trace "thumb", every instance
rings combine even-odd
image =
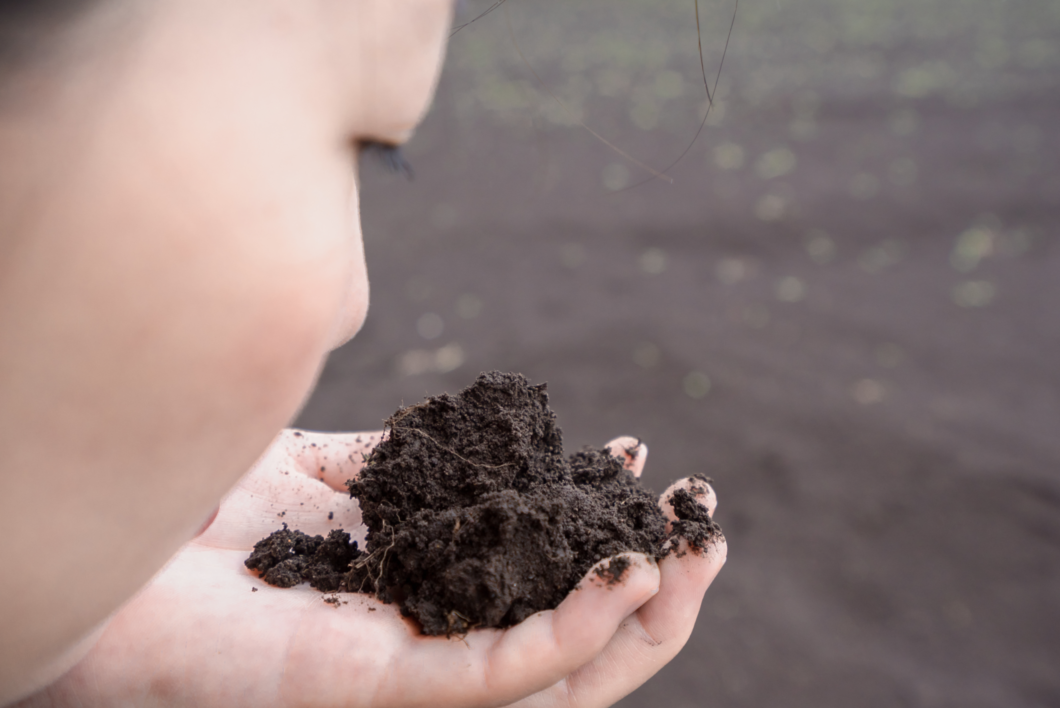
[[[289,455],[306,475],[320,480],[336,491],[347,492],[346,482],[359,474],[367,457],[383,437],[383,431],[352,433],[325,433],[290,429],[283,432],[283,443]]]

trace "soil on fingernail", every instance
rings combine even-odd
[[[618,556],[596,567],[594,570],[595,575],[606,582],[609,587],[621,583],[632,563],[628,557],[624,556]]]
[[[387,435],[373,450],[358,478],[347,483],[352,497],[357,499],[368,532],[363,551],[341,529],[315,538],[284,528],[259,542],[245,565],[262,573],[264,581],[287,588],[305,580],[319,590],[369,593],[386,603],[395,603],[429,635],[459,635],[478,627],[508,627],[539,611],[555,608],[597,562],[630,550],[659,558],[678,545],[670,542],[676,534],[686,535],[692,547],[701,548],[718,528],[691,494],[684,492],[699,512],[688,509],[680,499],[674,506],[678,519],[670,535],[655,497],[606,449],[584,449],[567,457],[544,384],[533,386],[521,375],[490,372],[457,395],[442,395],[397,411],[386,423]],[[610,585],[622,582],[632,562],[620,556],[594,571]]]
[[[705,487],[698,493],[694,484],[690,489],[676,489],[666,501],[672,506],[677,519],[672,524],[671,536],[686,539],[690,549],[696,552],[702,552],[721,535],[721,529],[712,519],[705,506],[697,498],[706,494]]]

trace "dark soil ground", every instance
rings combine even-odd
[[[298,425],[322,430],[375,430],[400,401],[462,388],[479,371],[499,368],[547,382],[569,446],[598,445],[620,433],[641,436],[651,448],[643,483],[660,491],[676,478],[700,471],[714,478],[730,558],[708,593],[689,644],[658,676],[619,704],[623,708],[833,708],[1041,708],[1060,705],[1060,159],[1060,15],[1055,2],[772,0],[742,4],[720,86],[723,120],[709,126],[666,184],[655,183],[612,196],[602,181],[623,160],[576,126],[557,125],[552,105],[515,53],[500,9],[454,37],[437,104],[408,149],[417,181],[391,180],[366,163],[362,199],[373,304],[364,331],[332,357]],[[691,2],[506,2],[521,49],[550,87],[574,105],[599,133],[657,169],[681,153],[702,114]],[[664,69],[683,75],[684,94],[661,103],[653,130],[638,111]],[[727,30],[730,8],[701,1],[708,69],[717,65],[716,38]],[[626,42],[598,62],[586,52]],[[626,77],[629,91],[605,96],[614,84]],[[690,51],[661,59],[660,46]]]
[[[697,553],[720,533],[690,489],[677,491],[669,500],[677,517],[670,535],[657,501],[608,450],[588,448],[564,457],[561,432],[543,384],[532,387],[521,374],[485,373],[458,395],[445,394],[397,411],[386,423],[387,437],[374,449],[360,475],[348,485],[369,531],[362,551],[344,530],[334,529],[326,539],[284,528],[259,542],[245,564],[274,586],[289,587],[304,581],[321,591],[373,592],[381,601],[399,603],[403,613],[418,620],[425,635],[462,634],[476,627],[508,627],[539,611],[555,608],[596,562],[629,550],[662,558],[682,536]],[[619,559],[596,571],[610,583],[619,582],[629,562]]]

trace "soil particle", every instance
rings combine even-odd
[[[349,604],[341,596],[337,594],[331,594],[326,596],[322,599],[325,603],[337,608],[341,605]]]
[[[508,627],[539,611],[555,608],[598,561],[628,550],[659,558],[667,552],[666,520],[655,499],[608,450],[588,448],[564,457],[561,437],[544,385],[531,386],[522,375],[495,372],[481,375],[475,383],[456,396],[445,394],[397,411],[386,423],[387,434],[372,452],[358,478],[347,483],[352,496],[358,500],[368,532],[363,553],[343,531],[332,531],[327,539],[284,529],[258,543],[246,564],[271,584],[289,587],[303,580],[328,593],[336,590],[371,593],[383,602],[399,604],[402,614],[416,619],[427,635],[462,635],[477,627]],[[672,495],[676,516],[673,532],[687,536],[692,547],[701,550],[718,530],[692,493],[682,490]],[[595,572],[611,585],[621,582],[631,563],[620,557]]]

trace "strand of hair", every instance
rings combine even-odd
[[[740,0],[735,0],[734,9],[717,72],[713,92],[709,87],[706,77],[699,20],[699,1],[695,0],[697,28],[700,38],[699,48],[701,64],[708,101],[707,109],[693,138],[679,156],[660,173],[668,178],[669,183],[674,181],[668,177],[667,173],[679,164],[690,151],[697,141],[705,127],[714,103],[713,98],[716,94],[718,85],[734,26]],[[613,194],[619,194],[642,186],[659,178],[653,175],[652,177],[641,181],[623,189],[613,192]]]

